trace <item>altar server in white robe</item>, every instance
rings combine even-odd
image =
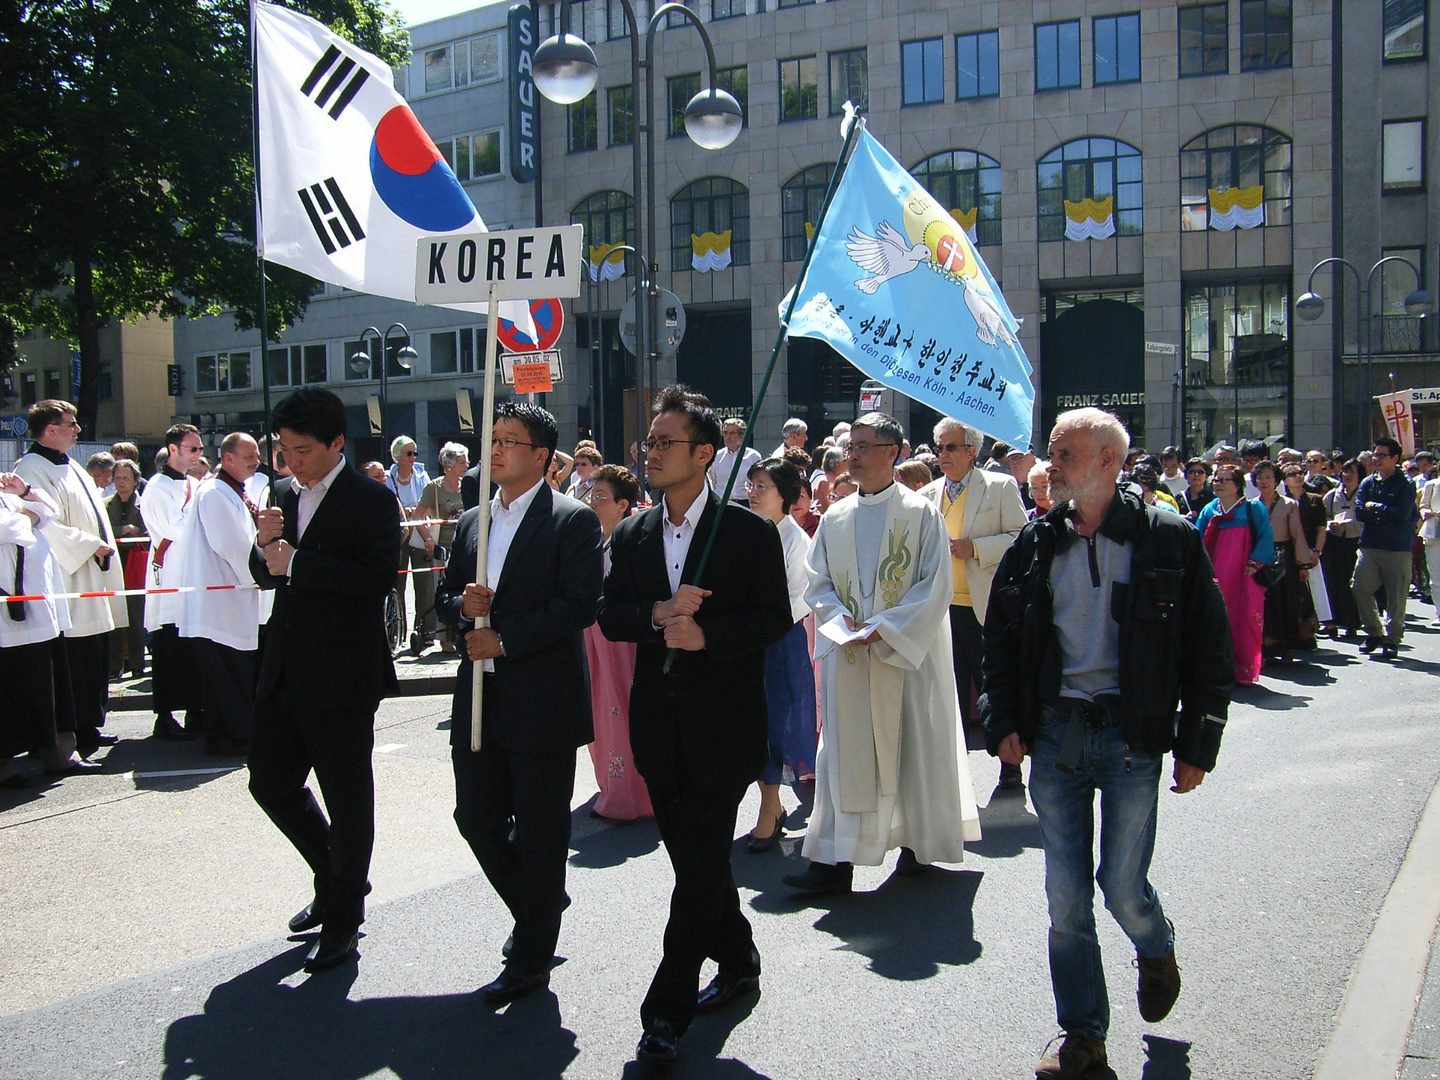
[[[116,542],[98,490],[86,471],[66,455],[79,439],[80,429],[73,403],[48,398],[31,407],[26,418],[35,441],[14,469],[25,482],[47,495],[59,512],[40,528],[53,553],[63,577],[64,592],[100,592],[124,590],[122,559],[116,553]],[[70,628],[62,633],[75,719],[76,750],[85,758],[100,746],[113,744],[115,737],[101,734],[108,707],[108,646],[110,630],[128,625],[124,597],[110,596],[69,601]]]
[[[860,492],[834,503],[822,518],[809,558],[810,585],[805,596],[817,619],[816,657],[822,661],[822,729],[817,761],[816,799],[802,853],[812,861],[804,873],[785,876],[786,884],[813,893],[849,893],[854,863],[879,866],[889,849],[900,848],[899,874],[919,874],[929,863],[961,861],[965,841],[979,840],[979,820],[960,728],[948,619],[954,585],[945,524],[933,503],[893,480],[893,468],[905,435],[892,417],[870,412],[854,424],[846,454]]]
[[[61,632],[70,628],[67,601],[55,597],[63,591],[63,577],[39,527],[56,518],[59,510],[47,496],[14,473],[0,474],[0,592],[7,596],[42,596],[42,600],[6,601],[0,611],[0,721],[0,788],[28,788],[30,779],[20,773],[14,757],[35,750],[51,776],[103,768],[74,756],[74,723]],[[57,708],[57,699],[63,701],[63,711]],[[57,686],[57,665],[62,684]]]
[[[201,689],[193,646],[179,637],[178,626],[184,593],[151,593],[145,597],[145,627],[150,633],[155,721],[153,735],[157,738],[180,741],[197,738],[203,728]],[[203,451],[203,442],[196,426],[184,423],[174,425],[165,433],[167,459],[147,485],[140,509],[151,543],[151,586],[161,590],[181,585],[185,524],[200,482],[188,474]],[[186,711],[186,724],[182,727],[173,714]]]
[[[183,594],[179,626],[180,637],[191,641],[200,670],[207,753],[224,756],[248,754],[255,689],[260,625],[268,620],[274,592],[256,589],[249,565],[257,531],[257,514],[265,506],[266,488],[255,489],[262,501],[253,500],[249,483],[260,462],[258,443],[246,433],[229,434],[221,443],[221,464],[215,475],[201,482],[187,517],[179,567],[181,582],[197,590]],[[202,588],[222,585],[235,587],[223,590]]]

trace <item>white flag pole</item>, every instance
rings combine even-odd
[[[484,364],[480,467],[478,481],[479,496],[476,535],[476,584],[487,585],[488,537],[490,522],[490,480],[495,404],[495,372],[498,356],[499,300],[497,286],[492,282],[490,286],[487,334]],[[482,741],[483,661],[473,661],[471,733],[470,744],[472,752],[480,752]],[[478,621],[477,626],[488,626],[488,617]]]

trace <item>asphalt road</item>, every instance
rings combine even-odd
[[[445,698],[386,702],[377,731],[378,838],[361,962],[310,978],[299,971],[306,946],[285,940],[283,921],[308,899],[303,865],[249,800],[243,770],[177,775],[224,766],[193,748],[145,740],[149,715],[115,714],[111,726],[128,738],[108,753],[112,775],[74,779],[24,795],[0,792],[0,1078],[464,1078],[633,1077],[638,1005],[658,957],[671,874],[652,824],[608,825],[588,816],[594,774],[580,753],[566,923],[551,988],[496,1013],[474,991],[498,972],[507,919],[451,823]],[[1191,796],[1162,795],[1154,881],[1175,924],[1185,989],[1165,1023],[1146,1027],[1134,1010],[1132,950],[1103,909],[1099,915],[1113,1015],[1109,1047],[1115,1076],[1148,1080],[1309,1077],[1330,1035],[1348,976],[1390,887],[1440,769],[1435,710],[1440,635],[1413,622],[1398,666],[1364,660],[1350,644],[1327,648],[1290,670],[1267,669],[1261,687],[1240,692],[1216,772]],[[792,896],[779,878],[799,862],[797,838],[760,857],[736,847],[735,869],[764,961],[763,996],[699,1020],[684,1041],[676,1077],[1026,1077],[1055,1028],[1045,955],[1046,920],[1037,829],[1025,799],[991,792],[998,768],[983,752],[970,755],[986,835],[961,865],[902,880],[885,868],[857,868],[855,896],[812,902]],[[754,794],[741,810],[741,832],[754,821]]]

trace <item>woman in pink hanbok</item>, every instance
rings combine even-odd
[[[593,623],[584,633],[591,679],[595,737],[589,748],[600,792],[592,813],[604,818],[623,822],[653,815],[647,787],[635,768],[629,736],[629,704],[636,650],[635,643],[609,641]],[[604,540],[604,568],[608,575],[611,562],[609,545],[614,529],[639,502],[639,484],[632,473],[618,465],[601,465],[590,473],[591,484],[587,501],[600,519]]]
[[[1256,570],[1273,560],[1275,550],[1269,514],[1258,501],[1245,499],[1243,474],[1238,466],[1222,465],[1217,467],[1212,484],[1217,498],[1203,506],[1196,523],[1209,553],[1229,616],[1234,652],[1236,681],[1241,685],[1255,685],[1262,666],[1265,590],[1253,580]]]

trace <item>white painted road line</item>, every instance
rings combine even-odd
[[[382,754],[392,753],[403,748],[405,744],[399,744],[391,743],[376,747],[373,753]]]

